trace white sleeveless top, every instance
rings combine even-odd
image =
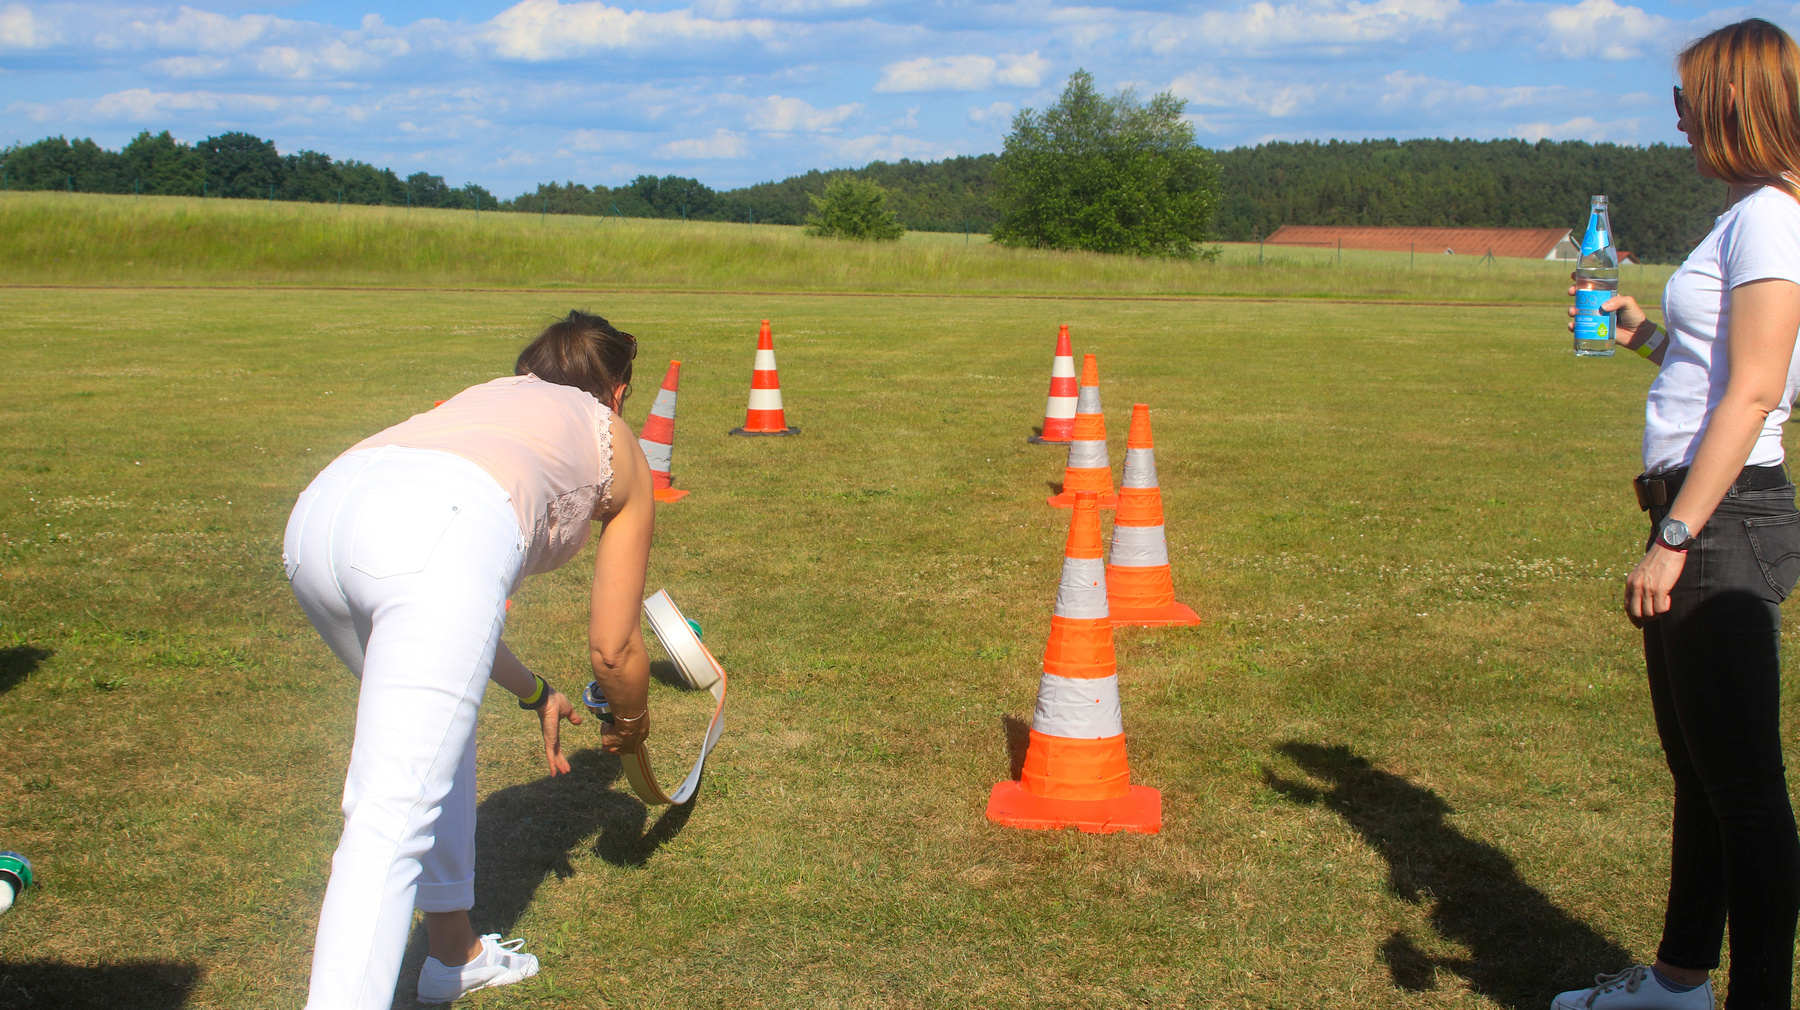
[[[570,561],[584,546],[593,520],[599,519],[610,504],[613,481],[610,410],[584,390],[527,376],[508,376],[467,389],[432,410],[414,416],[358,443],[350,451],[395,445],[449,452],[479,465],[507,492],[528,545],[523,576],[551,571]]]

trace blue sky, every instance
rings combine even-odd
[[[1104,89],[1172,90],[1187,102],[1201,143],[1222,148],[1274,139],[1452,136],[1680,142],[1669,103],[1672,55],[1690,38],[1748,15],[1800,26],[1800,6],[1716,7],[1697,2],[1390,0],[1225,0],[1191,4],[1144,2],[1102,6],[1037,0],[917,3],[876,0],[527,0],[514,4],[451,0],[428,5],[324,0],[272,3],[196,0],[193,6],[116,3],[0,3],[0,144],[60,134],[118,147],[144,128],[193,141],[230,129],[272,138],[284,153],[309,148],[409,172],[426,170],[510,196],[552,179],[616,185],[642,173],[692,175],[720,189],[826,167],[999,151],[1012,112],[1053,102],[1070,72],[1086,67]]]

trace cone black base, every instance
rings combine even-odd
[[[750,431],[741,427],[730,430],[728,434],[738,436],[787,436],[799,434],[801,430],[798,426],[772,431]]]
[[[1070,440],[1066,439],[1058,440],[1048,439],[1042,436],[1035,435],[1027,438],[1027,442],[1031,444],[1048,445],[1067,446]]]

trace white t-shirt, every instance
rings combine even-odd
[[[1664,291],[1663,305],[1669,341],[1662,366],[1648,393],[1643,449],[1645,472],[1656,473],[1691,465],[1707,419],[1725,391],[1729,375],[1727,346],[1731,289],[1762,279],[1783,279],[1800,283],[1800,205],[1782,191],[1765,185],[1735,204],[1718,217],[1714,227],[1671,277]],[[1800,354],[1791,360],[1782,404],[1766,417],[1761,434],[1748,456],[1747,465],[1773,465],[1784,461],[1781,432],[1800,384]]]

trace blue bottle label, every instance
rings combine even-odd
[[[1581,256],[1586,257],[1609,245],[1607,231],[1601,226],[1599,214],[1591,214],[1581,249]]]
[[[1577,290],[1576,295],[1575,340],[1585,340],[1604,341],[1613,340],[1616,314],[1601,311],[1601,306],[1614,296],[1615,292],[1603,290]]]

